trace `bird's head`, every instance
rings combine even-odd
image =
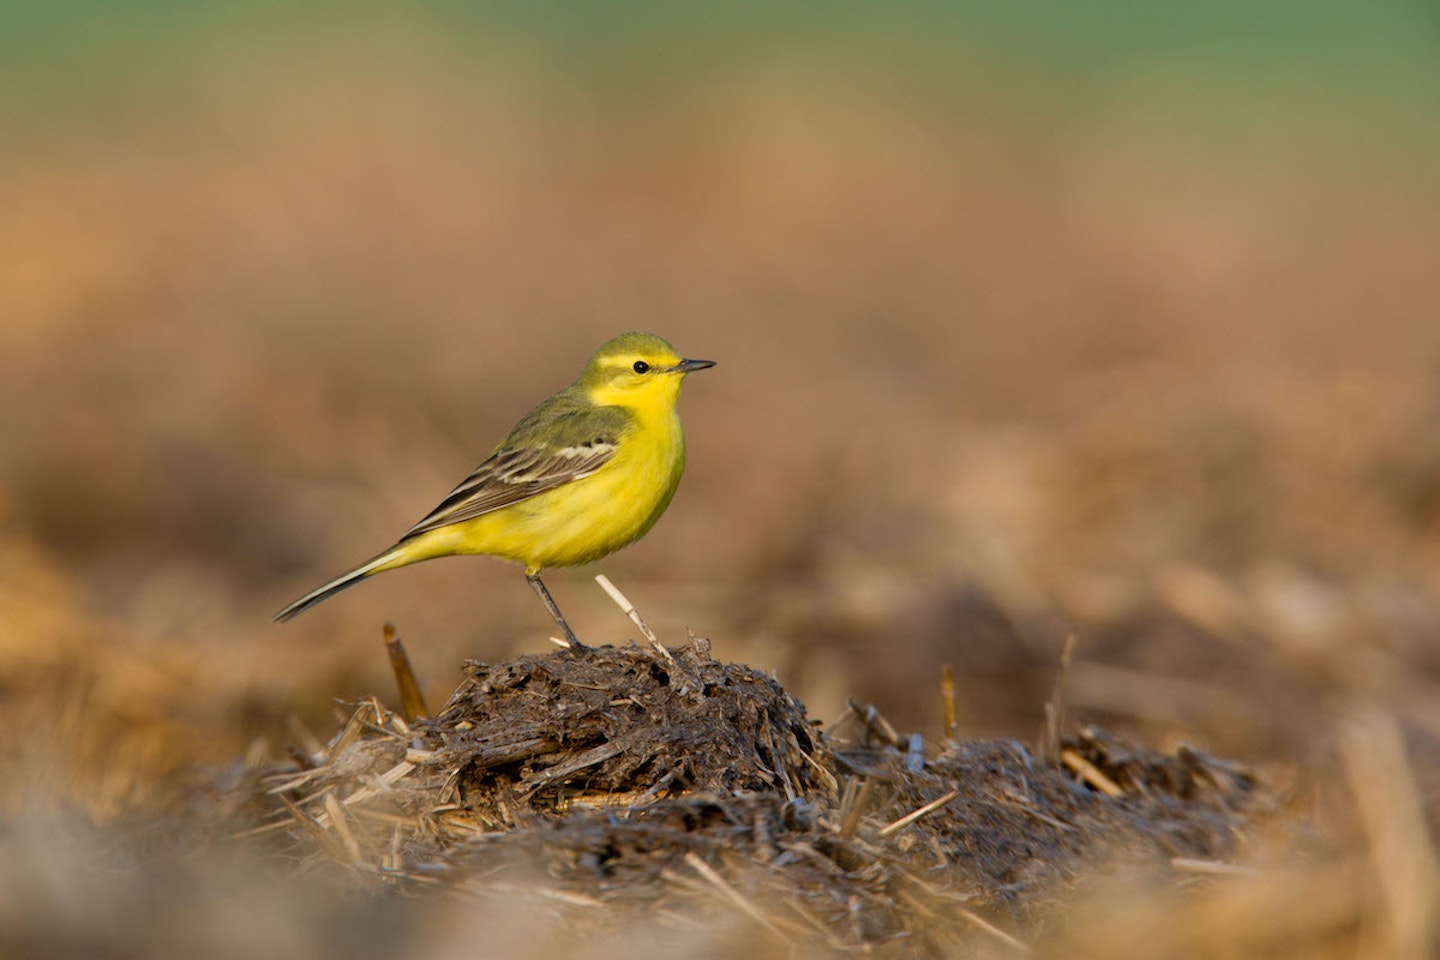
[[[600,404],[624,406],[635,409],[673,405],[686,374],[715,365],[714,361],[685,359],[660,337],[644,332],[629,332],[616,337],[601,346],[592,355],[577,383],[592,401]]]

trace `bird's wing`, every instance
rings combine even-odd
[[[622,408],[593,406],[567,390],[548,399],[520,421],[492,455],[465,479],[437,507],[402,536],[402,540],[489,513],[591,475],[615,456],[630,417]]]

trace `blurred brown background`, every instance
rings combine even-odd
[[[646,540],[590,569],[553,574],[550,586],[584,638],[621,643],[635,634],[590,578],[607,572],[668,642],[708,635],[718,655],[771,669],[824,720],[854,697],[874,702],[899,726],[941,736],[940,667],[956,671],[962,735],[1034,736],[1067,634],[1079,639],[1070,685],[1071,715],[1263,762],[1323,753],[1330,719],[1358,701],[1384,704],[1428,757],[1440,730],[1440,214],[1436,20],[1416,5],[1213,4],[1200,11],[1024,4],[1005,14],[971,5],[725,7],[702,13],[640,3],[586,9],[428,4],[401,15],[376,8],[191,8],[159,3],[10,15],[0,133],[0,706],[8,730],[6,806],[69,805],[105,816],[166,803],[192,766],[282,753],[288,716],[328,732],[333,700],[392,693],[379,626],[398,624],[433,704],[458,681],[460,660],[548,649],[549,622],[514,568],[486,558],[453,559],[386,574],[281,627],[267,621],[281,604],[386,545],[441,498],[532,404],[573,377],[591,349],[618,331],[645,328],[720,366],[686,386],[689,471],[672,509]]]

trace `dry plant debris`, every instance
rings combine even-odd
[[[247,832],[273,838],[280,853],[310,868],[342,863],[362,882],[414,891],[438,885],[477,895],[512,894],[519,883],[532,895],[599,926],[621,923],[637,909],[678,918],[697,910],[729,910],[779,942],[838,950],[882,949],[895,956],[933,956],[981,939],[1000,949],[1017,951],[1074,886],[1121,863],[1186,874],[1170,863],[1222,862],[1261,803],[1255,780],[1243,769],[1187,749],[1168,757],[1142,750],[1093,728],[1061,740],[1061,766],[1039,760],[1017,741],[946,742],[928,750],[919,735],[898,735],[875,709],[855,705],[847,720],[823,732],[775,679],[747,666],[720,663],[699,639],[662,657],[637,645],[524,656],[495,664],[469,663],[465,679],[433,718],[408,721],[373,698],[360,704],[340,732],[320,752],[296,750],[293,764],[261,771],[232,790],[224,809],[251,811]]]

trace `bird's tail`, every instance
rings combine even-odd
[[[349,571],[322,585],[284,607],[272,618],[273,622],[286,622],[318,603],[374,574],[412,561],[404,557],[405,551],[402,545],[397,545]]]

